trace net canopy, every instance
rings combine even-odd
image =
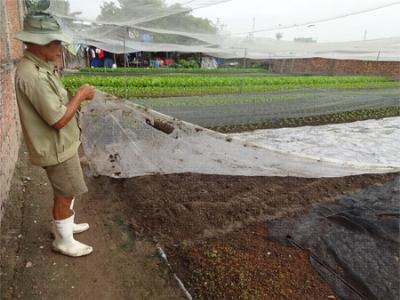
[[[49,12],[60,18],[63,27],[73,38],[75,43],[91,45],[116,53],[126,53],[142,51],[159,52],[176,52],[199,53],[222,58],[248,58],[255,59],[323,57],[328,58],[396,61],[400,60],[400,35],[397,24],[400,11],[400,1],[379,0],[359,1],[329,1],[319,4],[312,0],[299,1],[295,4],[290,0],[274,1],[264,1],[257,13],[257,17],[244,18],[244,10],[253,6],[253,13],[258,8],[250,1],[226,0],[94,0],[85,2],[74,0],[51,0]],[[230,18],[234,20],[234,28],[225,26],[220,20],[213,22],[206,18],[208,11],[215,14],[226,14],[229,10]],[[371,28],[371,18],[379,24],[392,24],[384,28]],[[350,32],[358,32],[356,36]]]

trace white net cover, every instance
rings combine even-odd
[[[80,1],[76,0],[51,0],[50,12],[60,18],[66,31],[70,33],[77,44],[88,44],[116,53],[143,51],[162,52],[180,52],[201,53],[224,58],[250,58],[254,59],[319,57],[341,59],[385,60],[392,61],[400,60],[400,1],[378,0],[360,1],[356,0],[316,1],[312,0],[290,1],[255,0],[249,1],[233,0],[102,0]],[[219,15],[232,20],[230,26],[224,26],[224,18],[211,20],[204,18]]]
[[[116,100],[98,93],[96,100],[85,105],[81,121],[83,135],[82,140],[83,146],[92,170],[97,174],[120,178],[126,178],[154,174],[191,173],[255,176],[333,177],[367,173],[383,173],[400,171],[400,162],[393,158],[400,150],[397,144],[389,143],[383,150],[373,145],[375,152],[368,148],[368,152],[385,157],[384,152],[391,152],[392,156],[374,162],[369,159],[357,159],[357,155],[351,154],[346,158],[335,157],[328,151],[333,151],[337,148],[336,141],[326,146],[325,155],[319,156],[317,151],[321,149],[315,141],[311,141],[309,147],[304,147],[305,136],[295,134],[303,140],[298,142],[306,149],[301,153],[296,153],[301,147],[296,143],[292,149],[288,147],[289,143],[285,140],[284,148],[280,148],[267,141],[263,143],[263,139],[257,134],[248,136],[244,135],[234,137],[214,132],[192,124],[175,119],[127,101]],[[397,141],[400,136],[398,117],[389,122],[387,129],[374,136],[374,142],[383,144],[390,141]],[[368,128],[355,124],[353,131],[360,131],[364,137],[368,132]],[[350,148],[356,149],[355,140],[350,136],[348,140]],[[381,139],[388,132],[392,133],[383,140]],[[332,134],[325,139],[332,142]],[[359,146],[364,146],[362,139]],[[369,132],[375,132],[373,127]],[[309,151],[314,147],[314,153]],[[316,132],[317,137],[322,135]],[[339,132],[339,137],[344,132]]]

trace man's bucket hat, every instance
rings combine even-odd
[[[61,41],[67,43],[72,43],[72,39],[68,36],[62,32],[60,25],[54,17],[48,14],[44,13],[37,14],[30,14],[24,17],[23,31],[15,33],[15,38],[24,42],[40,45],[46,45],[53,41]]]

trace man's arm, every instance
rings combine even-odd
[[[81,86],[75,96],[71,98],[71,99],[66,105],[67,110],[61,119],[56,122],[56,123],[52,125],[52,127],[58,130],[64,127],[73,118],[81,103],[86,100],[91,100],[94,98],[95,92],[95,87],[86,84],[82,86]]]

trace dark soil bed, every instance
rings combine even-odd
[[[265,129],[274,129],[286,127],[315,126],[322,125],[346,123],[374,119],[379,119],[391,117],[395,117],[400,115],[400,107],[386,107],[384,108],[364,109],[345,112],[341,112],[333,114],[326,114],[296,118],[286,118],[280,119],[278,118],[256,123],[239,124],[235,125],[215,126],[208,127],[209,129],[223,133],[235,133],[242,132]]]
[[[294,248],[281,245],[267,240],[267,231],[265,226],[259,225],[232,232],[221,238],[213,238],[197,244],[193,247],[178,247],[169,249],[171,254],[170,259],[174,262],[174,266],[181,277],[185,279],[185,283],[195,299],[328,299],[329,295],[334,298],[334,294],[327,285],[311,267],[307,254]]]
[[[97,193],[114,196],[114,201],[124,201],[126,221],[138,237],[151,237],[160,243],[165,249],[176,271],[196,299],[330,299],[334,299],[334,294],[311,267],[306,253],[266,240],[267,233],[265,225],[267,221],[287,216],[294,216],[304,213],[314,204],[332,201],[342,196],[373,185],[380,185],[395,178],[399,174],[348,176],[350,177],[313,179],[289,177],[248,177],[184,174],[179,175],[151,176],[121,180],[100,177],[95,180],[97,186],[103,188]]]

